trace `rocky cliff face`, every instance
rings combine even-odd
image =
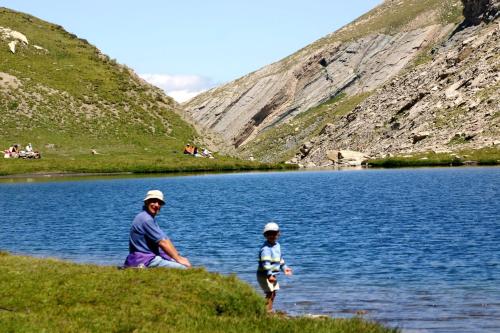
[[[498,11],[499,0],[463,0],[463,7],[458,7],[455,1],[427,0],[417,2],[410,0],[386,0],[380,7],[346,27],[287,58],[221,87],[200,95],[185,105],[189,116],[197,123],[220,134],[226,143],[236,146],[243,156],[254,154],[257,158],[267,161],[282,160],[287,154],[278,155],[277,151],[288,151],[297,153],[291,162],[309,166],[326,166],[335,164],[339,151],[353,155],[352,151],[360,151],[359,156],[381,157],[393,154],[408,154],[427,151],[449,152],[465,148],[477,149],[500,144],[499,75],[500,61]],[[444,19],[452,8],[463,10],[465,22],[462,17],[453,24]],[[386,25],[396,25],[398,13],[411,18],[396,29],[383,29],[373,21]],[[353,37],[352,31],[370,31]],[[420,10],[411,11],[420,5]],[[325,119],[330,121],[325,127]]]
[[[381,87],[372,95],[335,123],[328,124],[319,135],[306,144],[307,148],[298,153],[295,162],[312,166],[329,165],[333,164],[331,156],[333,151],[341,149],[349,149],[363,152],[370,157],[381,157],[395,153],[410,153],[426,151],[444,152],[465,148],[481,148],[500,144],[500,110],[498,102],[500,95],[500,26],[496,24],[471,27],[457,33],[436,51],[432,60],[415,68],[404,75],[400,75]]]
[[[498,17],[495,11],[498,1],[464,1],[464,10],[467,22],[474,22],[478,24],[484,21],[491,23],[470,26],[459,31],[434,51],[432,59],[408,72],[400,75],[378,89],[372,95],[337,122],[329,124],[322,130],[321,134],[305,144],[292,161],[310,166],[321,165],[330,165],[334,163],[332,157],[338,149],[349,149],[363,152],[370,157],[384,157],[390,154],[398,153],[402,154],[426,151],[449,152],[463,148],[476,149],[500,144],[500,110],[499,106],[500,66],[500,25],[496,22]]]
[[[453,25],[438,20],[442,4],[438,1],[431,1],[435,6],[413,4],[414,0],[406,0],[393,4],[390,0],[376,10],[352,24],[283,60],[268,66],[230,83],[202,94],[183,105],[187,114],[197,126],[210,130],[220,135],[227,144],[239,147],[254,139],[261,132],[276,125],[287,121],[310,108],[318,105],[341,93],[352,95],[372,90],[388,81],[398,73],[424,48],[441,39],[453,29]],[[379,27],[361,36],[349,37],[348,32],[360,31],[384,19],[383,15],[403,15],[406,9],[402,5],[422,6],[422,11],[416,14],[412,20],[394,23],[403,25],[396,31]],[[447,6],[457,6],[457,1],[452,1]],[[336,38],[337,34],[345,38]]]

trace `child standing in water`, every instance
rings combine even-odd
[[[259,257],[259,263],[257,273],[257,279],[259,284],[265,293],[266,301],[266,308],[268,313],[272,312],[273,304],[276,295],[276,291],[279,290],[279,285],[277,279],[279,272],[282,271],[287,275],[292,275],[292,270],[286,265],[282,255],[280,245],[277,241],[280,235],[279,227],[277,223],[271,222],[265,225],[263,232],[263,234],[266,239],[260,250]]]

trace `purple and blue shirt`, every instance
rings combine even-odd
[[[157,255],[167,260],[172,260],[159,246],[160,241],[168,238],[159,226],[156,220],[145,208],[143,211],[136,215],[131,226],[129,240],[129,253],[124,264],[125,267],[136,267],[147,266]]]

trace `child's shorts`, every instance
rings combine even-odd
[[[277,280],[273,283],[269,282],[266,275],[257,274],[257,279],[260,286],[263,290],[266,294],[267,293],[279,290],[279,284]]]

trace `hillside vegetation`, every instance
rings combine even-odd
[[[23,147],[29,142],[42,153],[42,159],[35,161],[1,160],[0,174],[27,172],[107,172],[112,171],[157,172],[161,171],[253,168],[259,166],[225,158],[208,161],[181,155],[186,143],[202,144],[195,130],[175,113],[176,103],[159,89],[143,81],[131,70],[105,55],[86,41],[66,31],[60,26],[43,21],[30,15],[0,7],[0,149],[4,150],[16,142]],[[28,43],[8,35],[12,31],[24,35]],[[16,42],[14,54],[9,47],[11,42]],[[91,156],[92,149],[100,154]]]
[[[135,269],[119,270],[114,267],[104,267],[89,265],[80,265],[49,259],[37,259],[0,253],[0,331],[5,332],[208,332],[233,332],[237,333],[254,332],[312,332],[375,333],[398,332],[360,319],[323,319],[275,317],[265,315],[264,300],[252,288],[235,277],[206,272],[202,268],[183,271],[164,269]]]

